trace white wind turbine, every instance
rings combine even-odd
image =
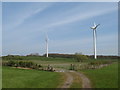
[[[48,57],[48,35],[46,33],[46,40],[45,38],[46,44],[46,57]]]
[[[94,58],[97,59],[96,50],[96,31],[97,27],[101,24],[96,25],[94,22],[94,26],[90,28],[93,29],[93,39],[94,51]]]

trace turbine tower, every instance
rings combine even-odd
[[[96,50],[96,31],[97,27],[101,24],[96,25],[94,22],[94,26],[90,28],[93,29],[93,39],[94,51],[94,58],[97,59]]]
[[[48,57],[48,35],[46,33],[46,40],[45,38],[46,44],[46,57]]]

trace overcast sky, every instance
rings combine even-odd
[[[77,52],[81,52],[84,54],[93,54],[93,31],[89,28],[94,24],[92,23],[96,22],[96,24],[102,24],[98,27],[97,32],[97,54],[102,55],[117,55],[118,53],[118,33],[117,2],[116,3],[110,2],[112,3],[99,2],[93,3],[95,2],[75,2],[77,3],[71,2],[63,2],[65,3],[60,2],[54,3],[56,2],[48,2],[50,3],[44,2],[17,2],[19,3],[11,2],[3,2],[2,9],[2,13],[3,17],[2,21],[3,27],[3,50],[2,54],[4,55],[13,54],[26,55],[32,53],[38,53],[42,55],[42,54],[46,53],[45,50],[45,39],[46,33],[48,34],[49,42],[49,53],[62,53],[73,54]]]

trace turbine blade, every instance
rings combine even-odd
[[[47,43],[48,40],[48,36],[46,32],[46,38],[45,39]]]
[[[94,26],[96,26],[95,22],[94,21]]]
[[[97,28],[100,24],[99,24],[95,27]]]

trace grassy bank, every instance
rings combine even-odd
[[[2,71],[3,77],[2,77],[3,79],[2,80],[3,88],[57,88],[55,87],[59,86],[60,83],[62,83],[61,79],[61,75],[59,73],[53,72],[40,71],[34,70],[26,70],[13,68],[7,67],[3,67],[3,73]]]
[[[106,67],[100,68],[102,69],[88,70],[84,70],[82,71],[89,79],[90,77],[91,83],[92,81],[92,86],[95,88],[117,88],[118,86],[118,63],[113,63],[115,64],[112,64]]]

